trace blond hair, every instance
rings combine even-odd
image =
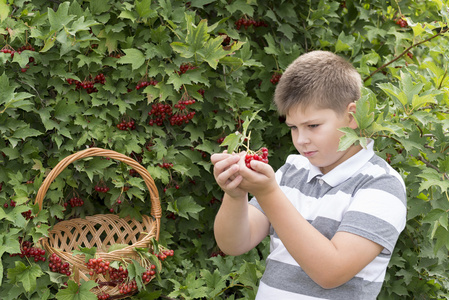
[[[319,109],[331,109],[339,113],[343,113],[349,103],[357,101],[360,97],[360,92],[362,84],[361,76],[353,66],[343,58],[333,53],[326,51],[312,51],[300,56],[290,64],[282,76],[275,90],[274,101],[277,107],[279,114],[285,116],[291,108],[299,106],[304,109],[312,106]]]

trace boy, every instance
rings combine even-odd
[[[360,98],[361,78],[355,68],[344,59],[332,53],[323,51],[314,51],[300,56],[287,68],[276,88],[274,99],[278,112],[286,117],[286,125],[291,129],[292,141],[300,154],[288,156],[286,163],[275,173],[269,165],[259,161],[251,161],[251,169],[245,166],[244,154],[215,154],[211,157],[216,181],[225,193],[214,226],[214,232],[218,245],[222,251],[230,255],[239,255],[249,251],[270,234],[270,254],[267,258],[265,271],[260,283],[256,299],[345,299],[376,299],[381,289],[387,267],[400,232],[404,229],[406,220],[406,190],[401,176],[373,152],[373,140],[364,149],[359,145],[353,145],[344,151],[338,151],[339,140],[343,133],[337,129],[343,127],[358,128],[352,113],[356,111],[356,101]],[[248,203],[248,193],[254,196]]]

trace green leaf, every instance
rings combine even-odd
[[[423,178],[423,180],[420,184],[419,192],[430,189],[432,187],[439,187],[442,192],[447,191],[449,188],[449,180],[444,180],[443,175],[438,173],[436,170],[429,168],[422,170],[422,173],[418,174],[417,176],[421,178]]]
[[[140,67],[145,63],[145,57],[143,53],[139,50],[134,48],[129,48],[131,49],[124,49],[123,51],[126,55],[122,56],[118,61],[118,63],[123,64],[131,64],[132,66],[132,70],[138,69]]]
[[[211,39],[200,49],[197,51],[204,61],[205,61],[214,69],[216,69],[219,61],[229,53],[229,52],[224,50],[221,44],[223,39],[220,37],[216,37],[218,38]]]
[[[2,22],[9,16],[10,12],[10,7],[7,3],[6,0],[0,0],[0,21]]]
[[[58,10],[56,12],[50,8],[48,8],[48,17],[50,25],[50,29],[53,31],[58,31],[60,30],[66,25],[74,19],[74,15],[68,15],[69,6],[70,2],[64,2],[58,6]]]
[[[10,279],[12,283],[22,283],[22,284],[26,292],[34,291],[36,288],[36,279],[44,274],[41,269],[38,265],[34,264],[30,266],[26,266],[25,264],[20,261],[15,261],[15,267],[8,269],[7,275],[8,279]]]
[[[340,139],[338,150],[339,151],[343,151],[347,149],[353,145],[360,144],[364,147],[366,146],[367,142],[367,138],[365,137],[359,137],[354,129],[347,127],[343,127],[345,128],[339,128],[338,130],[344,133],[345,133]]]
[[[68,281],[68,286],[64,289],[60,289],[56,295],[56,300],[97,300],[97,296],[89,290],[99,285],[91,280],[84,282],[79,286],[73,280]]]
[[[189,216],[193,217],[194,219],[198,220],[198,213],[203,210],[205,208],[195,202],[194,198],[190,196],[183,196],[185,197],[180,197],[175,200],[175,210],[179,216],[189,219]]]
[[[145,19],[150,18],[156,17],[157,16],[157,12],[151,8],[152,1],[150,0],[143,0],[141,1],[136,1],[135,3],[137,12],[140,17]]]

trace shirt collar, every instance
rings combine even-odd
[[[362,149],[354,155],[336,167],[326,174],[323,174],[319,168],[313,165],[309,162],[309,171],[308,178],[307,182],[310,182],[314,177],[319,177],[326,182],[330,186],[334,187],[343,182],[349,178],[371,159],[374,154],[373,147],[374,143],[371,139],[366,147]]]

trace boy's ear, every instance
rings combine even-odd
[[[351,102],[349,105],[348,103],[347,112],[349,116],[349,126],[347,126],[353,129],[356,129],[358,126],[357,122],[354,116],[356,112],[356,104],[355,102]]]

